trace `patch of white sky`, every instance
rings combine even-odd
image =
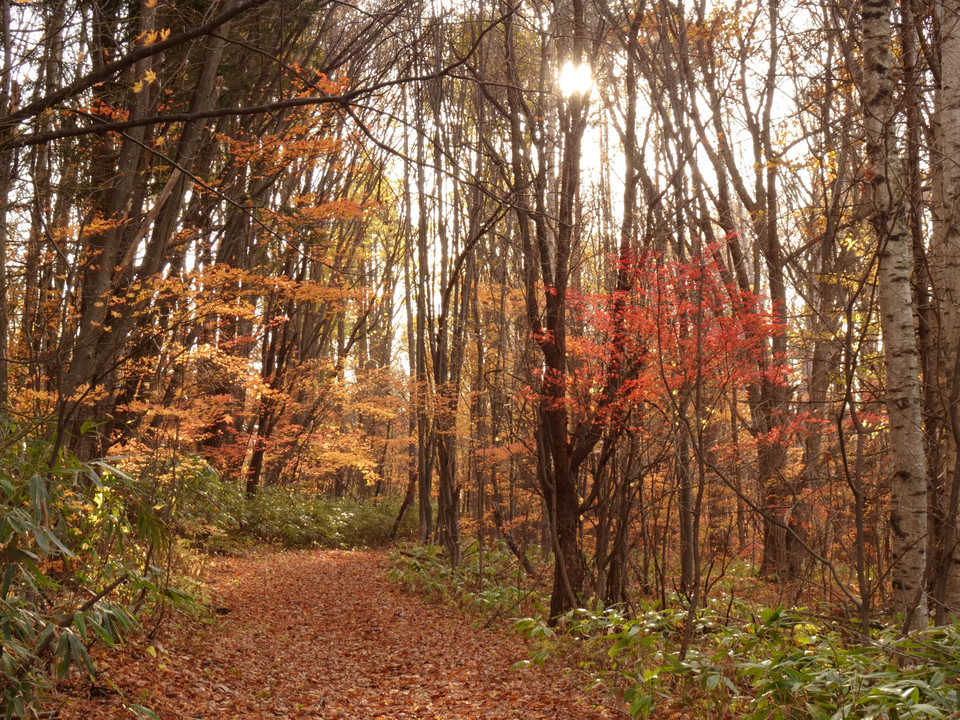
[[[778,27],[780,42],[773,88],[766,88],[770,46],[769,20],[765,3],[739,3],[737,22],[739,31],[745,31],[747,21],[755,23],[753,39],[747,41],[755,48],[748,55],[742,79],[736,67],[737,57],[730,57],[729,83],[718,91],[727,93],[721,105],[722,120],[732,152],[750,187],[753,174],[766,162],[777,162],[781,168],[779,180],[781,190],[810,190],[810,177],[802,172],[791,172],[792,167],[803,162],[814,149],[804,137],[802,127],[797,120],[798,106],[797,95],[804,92],[804,77],[813,76],[818,56],[801,60],[786,55],[785,35],[814,32],[817,25],[815,13],[801,1],[789,8],[789,15],[781,15]],[[613,108],[617,101],[607,102],[603,95],[620,96],[624,79],[622,51],[594,74],[605,73],[595,78],[596,87],[593,91],[594,121],[589,125],[583,138],[582,183],[583,187],[598,186],[604,172],[612,185],[608,197],[614,217],[622,213],[622,194],[626,164],[620,143],[611,127],[610,113],[619,113],[622,122],[622,109]],[[704,141],[717,145],[712,126],[712,104],[705,87],[696,88],[688,101],[694,101],[711,137],[696,141],[695,161],[705,180],[716,185],[717,180]],[[767,92],[772,92],[771,119],[774,158],[757,158],[754,154],[754,138],[743,102],[749,102],[752,118],[759,118]],[[647,122],[657,123],[649,88],[641,81],[637,98],[638,133],[643,137]],[[643,159],[649,174],[654,177],[669,171],[654,143],[648,147]],[[561,89],[573,87],[582,82],[588,71],[565,66],[560,71]],[[710,2],[708,13],[730,12],[730,8],[719,2]],[[788,238],[792,218],[785,213],[780,219]],[[607,145],[602,141],[605,135],[613,139]],[[732,33],[733,28],[725,27],[720,31]],[[741,91],[740,81],[745,80],[746,87]]]
[[[55,47],[50,41],[50,20],[42,10],[32,2],[12,2],[9,9],[10,21],[5,31],[9,40],[9,67],[5,60],[1,73],[9,76],[11,109],[16,109],[39,99],[52,88],[68,83],[91,69],[87,39],[82,31],[76,7],[66,7],[72,14],[64,14],[59,20],[59,58],[51,60],[46,57],[48,46]],[[28,210],[39,197],[32,172],[21,172],[15,182],[13,191],[19,198],[11,204],[10,226],[14,237],[26,238],[32,232],[33,220]],[[46,159],[47,183],[50,188],[59,189],[62,180],[61,165],[48,155],[41,154],[37,157]],[[70,243],[58,243],[57,247],[67,264],[75,263],[74,245]],[[18,262],[17,248],[26,248],[26,243],[13,242],[8,249],[10,262]],[[82,220],[73,209],[67,223],[74,229],[78,228]],[[44,61],[48,64],[46,69],[54,75],[41,84],[41,65]],[[24,125],[20,131],[25,134],[35,130]],[[39,198],[50,206],[53,198]]]

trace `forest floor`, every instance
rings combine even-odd
[[[324,720],[594,720],[616,716],[596,704],[603,698],[586,696],[582,684],[556,670],[510,670],[513,664],[529,656],[522,638],[475,627],[465,618],[415,597],[386,578],[391,562],[382,552],[305,551],[264,553],[210,560],[206,573],[208,593],[220,615],[204,621],[181,616],[169,618],[156,638],[133,640],[121,648],[98,653],[99,676],[95,684],[79,680],[60,689],[53,709],[64,720],[133,718],[130,703],[149,707],[163,720],[257,718],[320,718]]]

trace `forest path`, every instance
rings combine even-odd
[[[536,670],[510,671],[512,664],[529,656],[521,639],[478,629],[461,617],[406,593],[386,577],[391,562],[380,552],[303,551],[262,553],[245,557],[214,559],[207,574],[214,603],[225,611],[213,625],[171,619],[155,643],[131,642],[120,651],[101,655],[101,675],[96,688],[63,693],[59,717],[69,720],[132,717],[123,702],[144,704],[164,719],[315,718],[326,720],[595,720],[612,716],[588,704],[573,682]]]

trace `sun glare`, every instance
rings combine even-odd
[[[559,86],[561,93],[564,97],[569,97],[575,94],[584,95],[589,93],[593,85],[591,69],[588,63],[576,64],[571,61],[566,61],[562,67],[559,76]]]

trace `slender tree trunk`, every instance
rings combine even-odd
[[[429,389],[427,368],[428,304],[432,289],[429,281],[428,232],[428,210],[426,186],[424,135],[426,131],[423,121],[423,105],[418,96],[416,115],[418,119],[417,148],[417,176],[416,187],[418,199],[417,260],[416,312],[415,321],[416,326],[415,359],[416,366],[415,381],[417,389],[417,440],[418,454],[417,465],[420,535],[421,542],[428,542],[433,536],[432,483],[432,464],[433,438],[427,403]]]
[[[8,218],[9,196],[13,172],[14,150],[2,149],[0,153],[0,419],[5,417],[9,408],[8,364],[9,358],[9,325],[7,289],[8,285],[7,271],[8,247],[11,233]],[[0,118],[5,117],[12,109],[12,49],[10,31],[10,0],[2,0],[0,7],[2,14],[2,79],[0,83]],[[4,140],[5,130],[0,136],[0,141]]]

